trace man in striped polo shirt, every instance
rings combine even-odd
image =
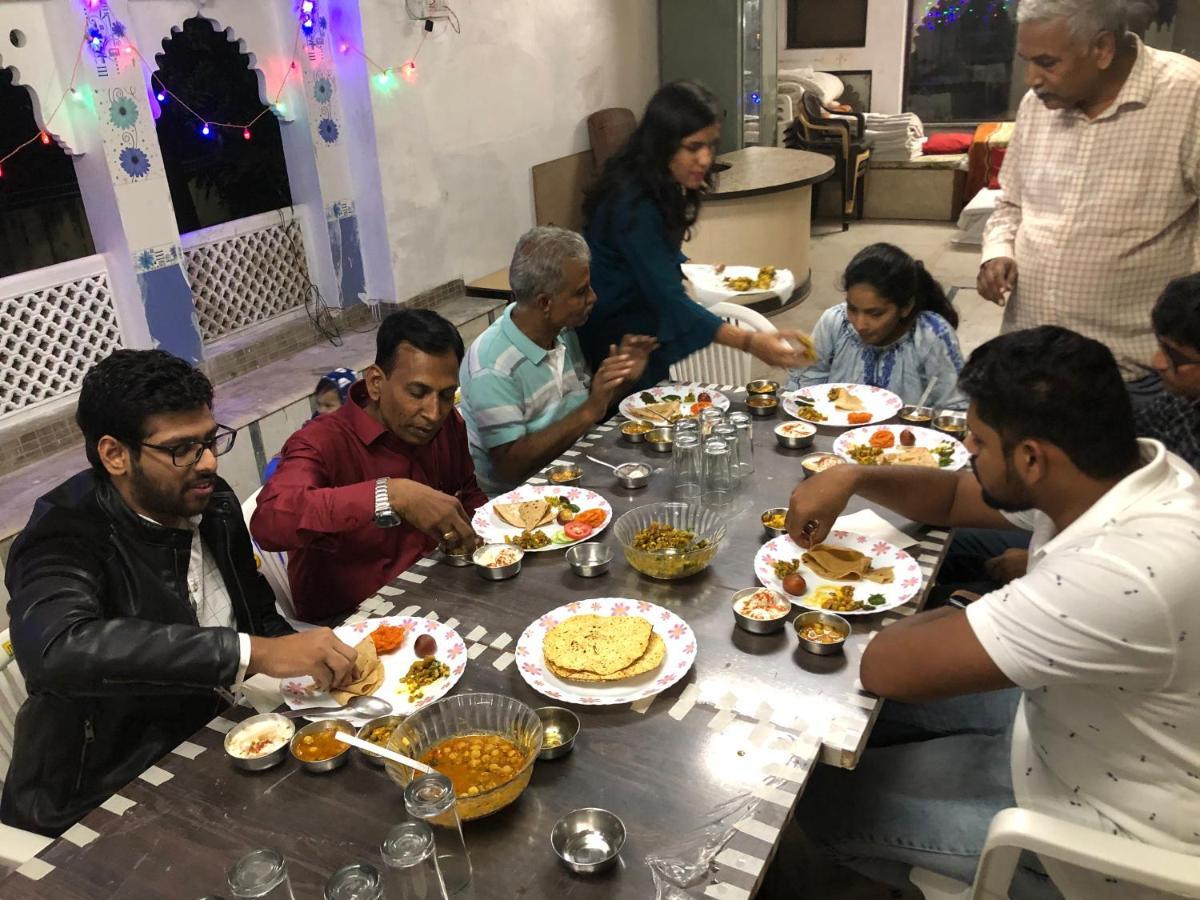
[[[514,303],[472,344],[460,368],[463,413],[479,485],[491,496],[507,491],[570,447],[589,428],[602,420],[623,387],[642,376],[649,353],[658,344],[653,337],[628,335],[610,353],[593,376],[589,371],[574,330],[586,321],[597,299],[590,285],[590,255],[586,242],[575,232],[551,226],[532,228],[518,241],[508,273]]]

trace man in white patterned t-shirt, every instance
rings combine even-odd
[[[1110,833],[1200,857],[1200,653],[1187,650],[1200,639],[1200,476],[1156,441],[1135,438],[1129,401],[1112,354],[1103,345],[1062,328],[1046,326],[1000,336],[977,349],[963,370],[959,385],[971,401],[968,419],[974,473],[908,468],[842,466],[805,481],[792,493],[788,530],[803,546],[821,540],[855,493],[918,521],[957,527],[1022,527],[1032,532],[1028,573],[961,610],[946,608],[912,616],[881,631],[861,658],[863,688],[900,704],[886,703],[875,735],[889,734],[888,746],[870,749],[854,773],[818,772],[803,804],[821,824],[808,835],[892,881],[916,864],[969,882],[992,815],[1014,804]],[[1090,898],[1136,896],[1129,885],[1098,880],[1045,858],[1046,872],[1069,897],[1085,891]],[[1013,685],[1021,689],[1007,767],[995,747],[1009,735],[993,721]],[[1040,896],[1034,866],[1013,896]]]

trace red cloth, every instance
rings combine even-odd
[[[936,133],[927,138],[923,146],[923,153],[928,155],[966,153],[971,145],[973,135],[969,133]]]
[[[999,176],[1003,161],[1007,150],[1007,146],[990,148],[988,153],[987,168],[988,179],[987,186],[989,189],[996,190],[1000,189]]]
[[[434,548],[437,541],[405,523],[390,529],[374,525],[374,486],[379,477],[409,478],[459,498],[469,515],[488,500],[477,484],[469,451],[465,424],[456,410],[452,412],[430,445],[410,446],[395,437],[361,407],[367,400],[364,382],[353,385],[349,398],[337,412],[313,418],[284,444],[278,469],[262,488],[251,524],[252,534],[263,549],[287,551],[289,580],[298,617],[306,621],[316,621],[347,613]]]

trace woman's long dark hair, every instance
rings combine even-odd
[[[923,264],[895,245],[877,242],[859,251],[846,268],[842,281],[843,291],[860,284],[868,285],[881,297],[902,308],[911,301],[915,302],[913,314],[923,311],[935,312],[957,329],[959,317],[940,285],[925,268]]]
[[[584,210],[585,223],[590,224],[601,204],[630,190],[648,197],[660,211],[672,244],[679,245],[686,238],[698,215],[702,195],[713,186],[713,171],[707,173],[704,188],[683,190],[670,174],[669,163],[685,137],[712,125],[720,120],[720,109],[715,95],[703,86],[691,81],[678,81],[662,86],[650,100],[641,121],[623,147],[609,159],[595,185],[585,193]]]

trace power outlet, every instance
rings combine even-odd
[[[432,19],[445,18],[449,16],[444,0],[419,0],[417,5],[420,10],[419,18]]]

